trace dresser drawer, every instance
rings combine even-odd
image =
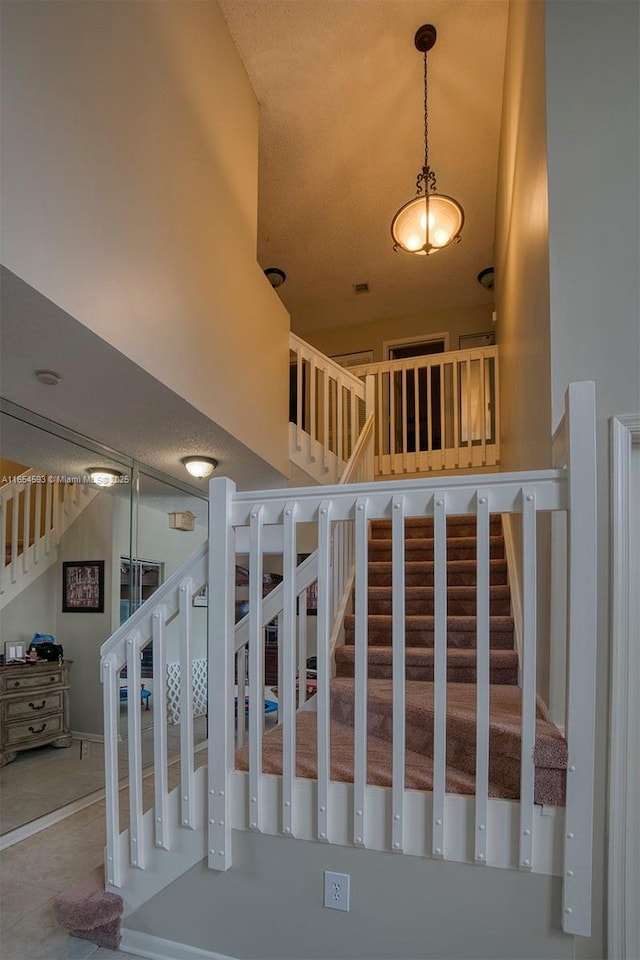
[[[56,667],[49,670],[39,670],[31,672],[28,667],[24,667],[24,672],[17,676],[15,674],[11,676],[2,677],[3,685],[3,693],[8,695],[35,690],[41,691],[56,684],[60,684],[61,680],[61,671]]]
[[[48,740],[54,735],[63,732],[63,716],[59,714],[55,716],[38,717],[7,723],[4,728],[3,735],[3,748],[10,749],[12,745],[25,741],[36,743],[39,739]]]
[[[6,699],[5,704],[5,720],[10,721],[25,718],[35,718],[61,712],[63,704],[63,694],[60,690],[49,693],[46,689],[33,694],[14,699]]]

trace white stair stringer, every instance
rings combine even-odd
[[[169,850],[154,846],[154,809],[147,811],[143,818],[144,843],[147,854],[143,870],[129,863],[129,830],[119,836],[122,873],[120,886],[107,885],[107,889],[123,897],[125,918],[178,878],[207,857],[207,822],[205,814],[207,795],[207,766],[195,771],[194,830],[180,826],[180,788],[174,789],[168,798],[168,814],[173,825]],[[564,822],[564,808],[536,806],[534,811],[535,831],[535,873],[562,876],[561,844]],[[517,802],[490,798],[491,841],[487,854],[487,866],[517,870],[517,855],[508,839],[517,827],[519,809]],[[473,848],[473,797],[447,794],[447,859],[463,863],[473,863],[469,850]],[[431,819],[433,793],[420,791],[407,791],[407,830],[404,854],[431,857],[430,839],[424,826]],[[364,846],[371,850],[388,851],[388,813],[390,798],[390,788],[367,785],[366,790],[370,814]],[[332,842],[349,847],[354,801],[352,784],[331,781],[329,796],[332,813]],[[317,842],[316,803],[316,782],[296,777],[294,793],[297,821],[296,838]],[[281,838],[283,843],[292,841],[281,833],[281,813],[282,777],[267,774],[262,777],[263,801],[263,821],[260,833]],[[230,776],[232,830],[248,830],[249,782],[247,773],[235,769]]]
[[[317,484],[334,484],[338,482],[347,464],[318,441],[313,439],[309,433],[299,430],[294,423],[289,423],[289,438],[290,460]]]
[[[98,490],[88,485],[82,485],[75,489],[69,488],[58,505],[54,524],[47,532],[32,543],[24,545],[23,550],[6,564],[4,555],[0,560],[0,611],[32,584],[58,560],[58,544],[66,532],[98,494]],[[5,485],[0,494],[3,514],[16,484]]]

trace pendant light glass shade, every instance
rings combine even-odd
[[[394,216],[391,227],[392,235],[395,245],[406,252],[428,255],[446,247],[458,239],[464,223],[464,214],[460,205],[452,198],[437,194],[418,195],[400,208]]]

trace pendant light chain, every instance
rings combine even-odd
[[[424,75],[424,165],[416,180],[417,195],[421,193],[423,188],[426,196],[432,192],[437,192],[435,172],[429,168],[428,141],[428,84],[427,61],[427,50],[423,52]]]

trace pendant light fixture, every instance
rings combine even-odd
[[[398,210],[392,220],[391,231],[394,242],[394,249],[421,255],[429,255],[459,240],[464,221],[463,207],[454,199],[437,193],[435,172],[429,167],[428,142],[428,100],[427,53],[435,44],[437,32],[433,25],[427,24],[419,27],[414,39],[416,48],[423,53],[424,63],[424,164],[416,180],[417,195]]]

